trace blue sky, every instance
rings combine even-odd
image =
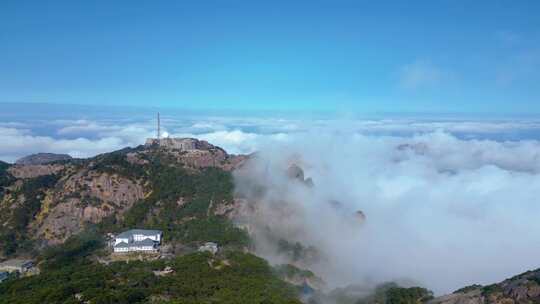
[[[429,113],[540,114],[540,1],[414,1],[314,1],[49,1],[2,1],[0,8],[0,102],[20,103],[27,102],[132,106],[170,107],[207,110],[254,110],[358,112]]]

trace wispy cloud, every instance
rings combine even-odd
[[[330,118],[324,119],[299,119],[272,117],[255,117],[217,116],[192,118],[164,116],[162,130],[171,136],[194,137],[209,141],[224,148],[231,153],[252,153],[267,141],[283,141],[295,134],[306,134],[313,132],[343,134],[341,133],[383,136],[410,136],[440,131],[456,135],[461,138],[476,139],[488,138],[493,139],[518,140],[531,135],[540,134],[540,120],[506,120],[420,119],[412,118],[390,119],[353,119],[343,120]],[[156,127],[153,119],[125,120],[53,120],[33,122],[8,121],[0,123],[0,138],[4,144],[0,146],[0,160],[13,162],[18,158],[31,153],[44,152],[67,153],[77,157],[87,157],[125,147],[143,144],[146,138],[155,136]]]
[[[66,153],[78,158],[83,158],[93,156],[97,154],[119,149],[130,144],[117,137],[105,137],[97,139],[79,138],[72,139],[58,138],[54,138],[50,136],[42,136],[34,135],[29,131],[10,128],[0,128],[0,140],[3,144],[0,148],[0,159],[4,161],[12,162],[21,157],[29,154],[41,152],[62,153]]]

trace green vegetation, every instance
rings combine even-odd
[[[1,161],[0,162],[0,174],[1,174],[7,171],[7,170],[10,166],[11,165],[5,162]]]
[[[2,199],[5,190],[4,187],[6,187],[15,179],[9,174],[8,170],[10,166],[10,164],[0,161],[0,200]]]
[[[213,215],[213,210],[217,204],[226,204],[232,201],[233,181],[230,173],[217,168],[206,168],[195,172],[179,167],[168,161],[165,156],[158,154],[148,156],[148,164],[144,166],[137,165],[135,176],[143,175],[150,185],[151,193],[147,198],[138,202],[125,213],[123,220],[119,222],[113,217],[106,219],[99,225],[102,232],[111,231],[119,231],[134,228],[143,228],[158,229],[164,231],[165,241],[177,240],[186,243],[198,243],[206,241],[213,241],[220,244],[240,247],[248,245],[249,239],[244,231],[236,227],[226,218]],[[125,160],[125,155],[116,154],[103,157],[99,164],[100,170],[110,170],[109,173],[120,172],[124,174],[130,174],[133,166]],[[105,160],[105,165],[100,163]],[[145,168],[142,172],[140,168]]]
[[[52,268],[39,275],[6,282],[0,285],[0,303],[25,304],[40,303],[79,303],[76,298],[98,304],[107,303],[239,303],[300,303],[296,298],[296,293],[294,288],[278,279],[266,261],[252,255],[236,252],[231,252],[221,258],[216,258],[206,253],[197,253],[166,261],[162,260],[150,262],[133,261],[129,263],[115,262],[107,266],[84,259],[76,259],[61,268]],[[157,276],[151,271],[163,269],[169,265],[175,272],[162,276]]]
[[[222,245],[234,245],[243,246],[247,245],[248,237],[244,231],[234,226],[226,218],[214,216],[211,209],[218,204],[225,204],[232,201],[233,182],[230,173],[214,168],[208,168],[196,173],[188,173],[185,169],[167,166],[158,166],[151,178],[153,193],[143,202],[138,204],[137,208],[132,208],[126,217],[125,224],[127,228],[136,222],[144,223],[146,227],[163,230],[167,240],[179,240],[183,242],[191,242],[214,241]],[[159,215],[151,217],[145,221],[141,221],[141,216],[147,216],[149,212]]]
[[[14,208],[10,207],[1,216],[10,216],[7,220],[8,225],[0,227],[0,245],[1,253],[6,256],[13,255],[16,251],[21,249],[29,252],[32,248],[32,242],[27,233],[27,228],[29,223],[41,209],[41,201],[45,195],[45,190],[54,186],[58,180],[58,176],[54,175],[46,175],[29,179],[25,179],[21,187],[12,193],[16,197],[24,197],[24,200],[16,204]]]
[[[388,289],[386,301],[385,303],[390,304],[407,304],[424,303],[433,298],[433,294],[426,289],[418,287],[404,288],[396,287]]]
[[[290,264],[282,264],[284,265],[279,265],[274,267],[274,269],[277,275],[282,278],[291,278],[298,277],[307,278],[311,278],[316,277],[314,273],[308,270],[304,270]]]
[[[293,261],[299,261],[307,258],[310,254],[316,253],[316,249],[313,247],[306,247],[299,242],[293,243],[289,242],[283,238],[278,241],[278,253],[286,255]]]
[[[417,304],[424,303],[432,299],[433,299],[433,293],[425,288],[416,287],[406,288],[400,287],[394,283],[386,283],[377,287],[371,296],[358,300],[355,304]]]
[[[457,290],[453,292],[454,294],[457,293],[465,293],[482,288],[483,286],[478,284],[474,284],[472,285],[466,286]]]
[[[530,278],[529,277],[529,281],[535,282],[538,285],[540,285],[540,277],[538,276],[534,276]]]
[[[176,231],[170,231],[171,235],[171,238],[180,240],[184,242],[194,242],[211,241],[216,242],[222,246],[245,246],[249,245],[249,238],[246,232],[236,227],[228,220],[221,217],[212,216],[202,219],[198,219],[192,220],[178,226]]]
[[[82,259],[87,257],[97,249],[104,246],[104,242],[102,236],[94,232],[87,232],[89,231],[71,237],[62,244],[46,248],[41,255],[40,259],[42,262],[40,268],[45,271],[57,269],[81,260]]]
[[[93,164],[90,168],[99,172],[107,173],[112,174],[118,174],[129,178],[134,177],[138,178],[143,176],[145,172],[143,167],[139,165],[128,162],[126,158],[126,153],[132,150],[128,148],[110,153],[99,155],[92,159]]]
[[[495,293],[502,292],[502,287],[498,284],[492,284],[490,285],[484,286],[482,289],[482,296],[487,297]]]

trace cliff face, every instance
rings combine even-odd
[[[15,177],[21,179],[30,178],[34,178],[39,176],[56,174],[63,170],[66,166],[59,164],[46,164],[36,165],[32,164],[26,165],[16,164],[8,169],[8,172]]]
[[[53,242],[61,242],[68,237],[81,231],[86,223],[98,224],[103,218],[112,215],[120,219],[124,212],[132,207],[134,203],[144,197],[144,190],[139,181],[113,174],[105,173],[94,170],[83,169],[72,175],[61,179],[47,199],[37,218],[43,220],[35,223],[40,238]]]

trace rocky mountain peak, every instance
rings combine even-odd
[[[23,157],[17,160],[16,163],[18,165],[41,165],[48,164],[53,162],[60,161],[70,160],[73,158],[69,155],[65,154],[43,153],[36,153],[38,154],[34,154]]]
[[[206,141],[193,138],[162,138],[160,139],[152,138],[147,139],[142,151],[138,152],[139,156],[142,154],[146,154],[154,152],[158,150],[165,153],[177,162],[192,168],[218,167],[225,170],[229,171],[241,165],[248,157],[243,155],[229,155],[225,150]],[[133,161],[138,162],[137,155],[129,154],[128,156]]]
[[[206,141],[193,138],[172,138],[166,137],[168,138],[155,139],[157,138],[150,138],[146,140],[145,147],[154,147],[159,146],[159,147],[167,149],[185,151],[183,152],[199,150],[207,151],[216,149],[224,151],[222,149],[211,144]]]

